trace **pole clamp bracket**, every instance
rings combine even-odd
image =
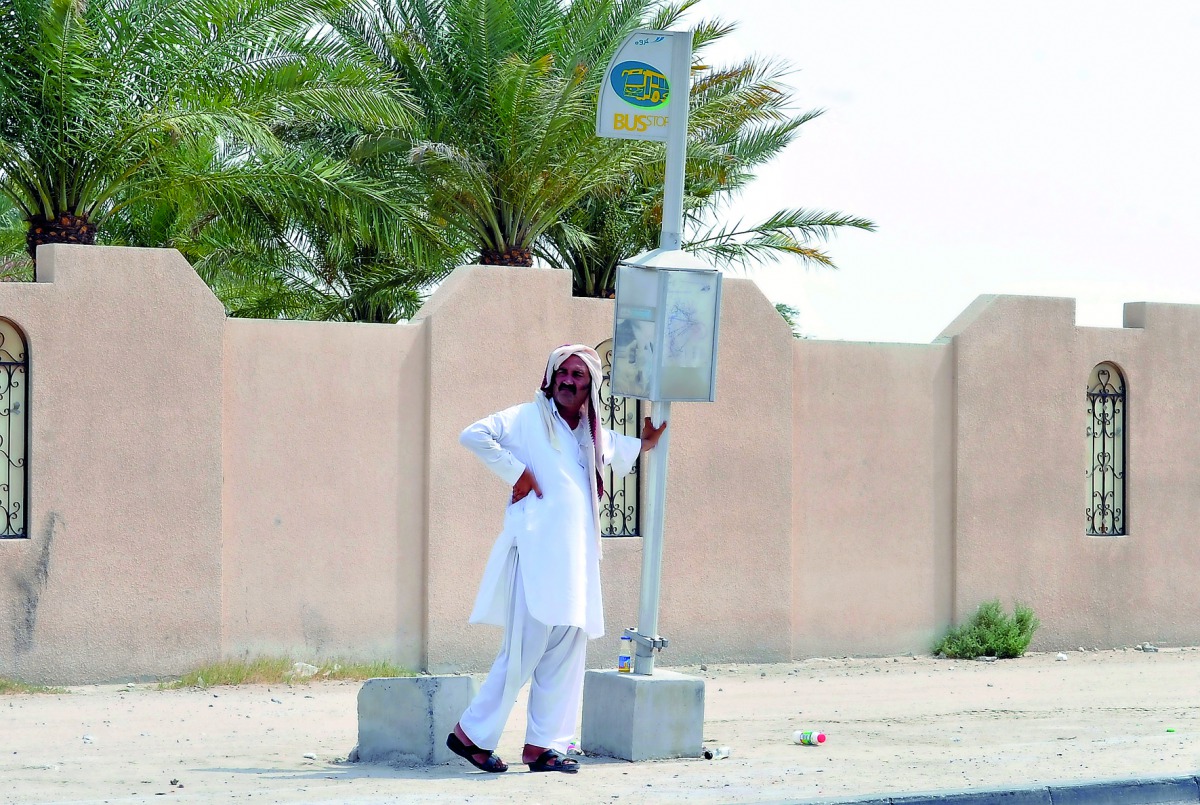
[[[668,640],[661,636],[655,636],[653,637],[641,634],[636,628],[626,628],[623,633],[630,637],[635,643],[653,650],[661,650],[668,647]]]

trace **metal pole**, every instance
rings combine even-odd
[[[669,426],[653,450],[648,452],[648,497],[643,537],[643,555],[637,631],[645,638],[658,638],[658,624],[667,466],[670,431]],[[654,648],[650,643],[635,639],[634,674],[652,675],[654,667]],[[652,421],[656,427],[669,420],[671,402],[654,402],[652,410]]]
[[[692,41],[692,31],[678,32],[680,40],[672,52],[672,78],[669,127],[666,145],[666,166],[664,182],[664,202],[660,236],[660,247],[664,250],[679,250],[682,242],[684,182],[688,127]]]
[[[658,624],[668,452],[670,433],[669,427],[648,457],[647,481],[649,494],[643,541],[643,556],[637,632],[635,638],[634,674],[652,675],[654,666],[654,649],[666,644],[658,635]],[[679,41],[672,51],[670,116],[666,152],[666,167],[664,179],[664,203],[659,246],[664,250],[679,250],[682,244],[683,207],[691,69],[692,31],[678,32]],[[670,419],[670,401],[655,401],[651,418],[656,427]]]

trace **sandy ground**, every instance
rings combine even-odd
[[[675,668],[706,678],[705,744],[732,748],[729,759],[658,761],[637,764],[587,757],[579,775],[532,774],[515,765],[506,775],[485,775],[460,762],[430,768],[396,768],[344,762],[356,739],[356,698],[360,682],[165,691],[153,685],[77,687],[62,695],[0,695],[0,803],[112,803],[187,802],[342,803],[432,802],[512,803],[797,802],[885,793],[1025,787],[1037,784],[1129,777],[1185,775],[1200,772],[1200,648],[1163,649],[1156,654],[1132,650],[1069,652],[1064,662],[1051,653],[992,663],[905,657],[866,659],[813,659],[789,664]],[[498,751],[511,762],[518,760],[525,720],[521,701]],[[797,746],[790,739],[796,729],[822,729],[829,740],[821,747]]]

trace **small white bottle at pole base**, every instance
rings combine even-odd
[[[633,642],[631,638],[627,633],[620,636],[617,669],[620,673],[630,673],[633,669]]]

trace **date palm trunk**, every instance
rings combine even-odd
[[[56,214],[52,219],[39,214],[29,218],[26,239],[27,252],[36,264],[36,250],[39,245],[54,243],[71,243],[85,245],[94,245],[96,240],[96,226],[91,223],[87,215],[77,215],[67,212]]]
[[[486,249],[481,251],[480,260],[480,265],[500,266],[533,267],[533,258],[531,249],[519,247],[510,247],[503,250],[490,250]]]

